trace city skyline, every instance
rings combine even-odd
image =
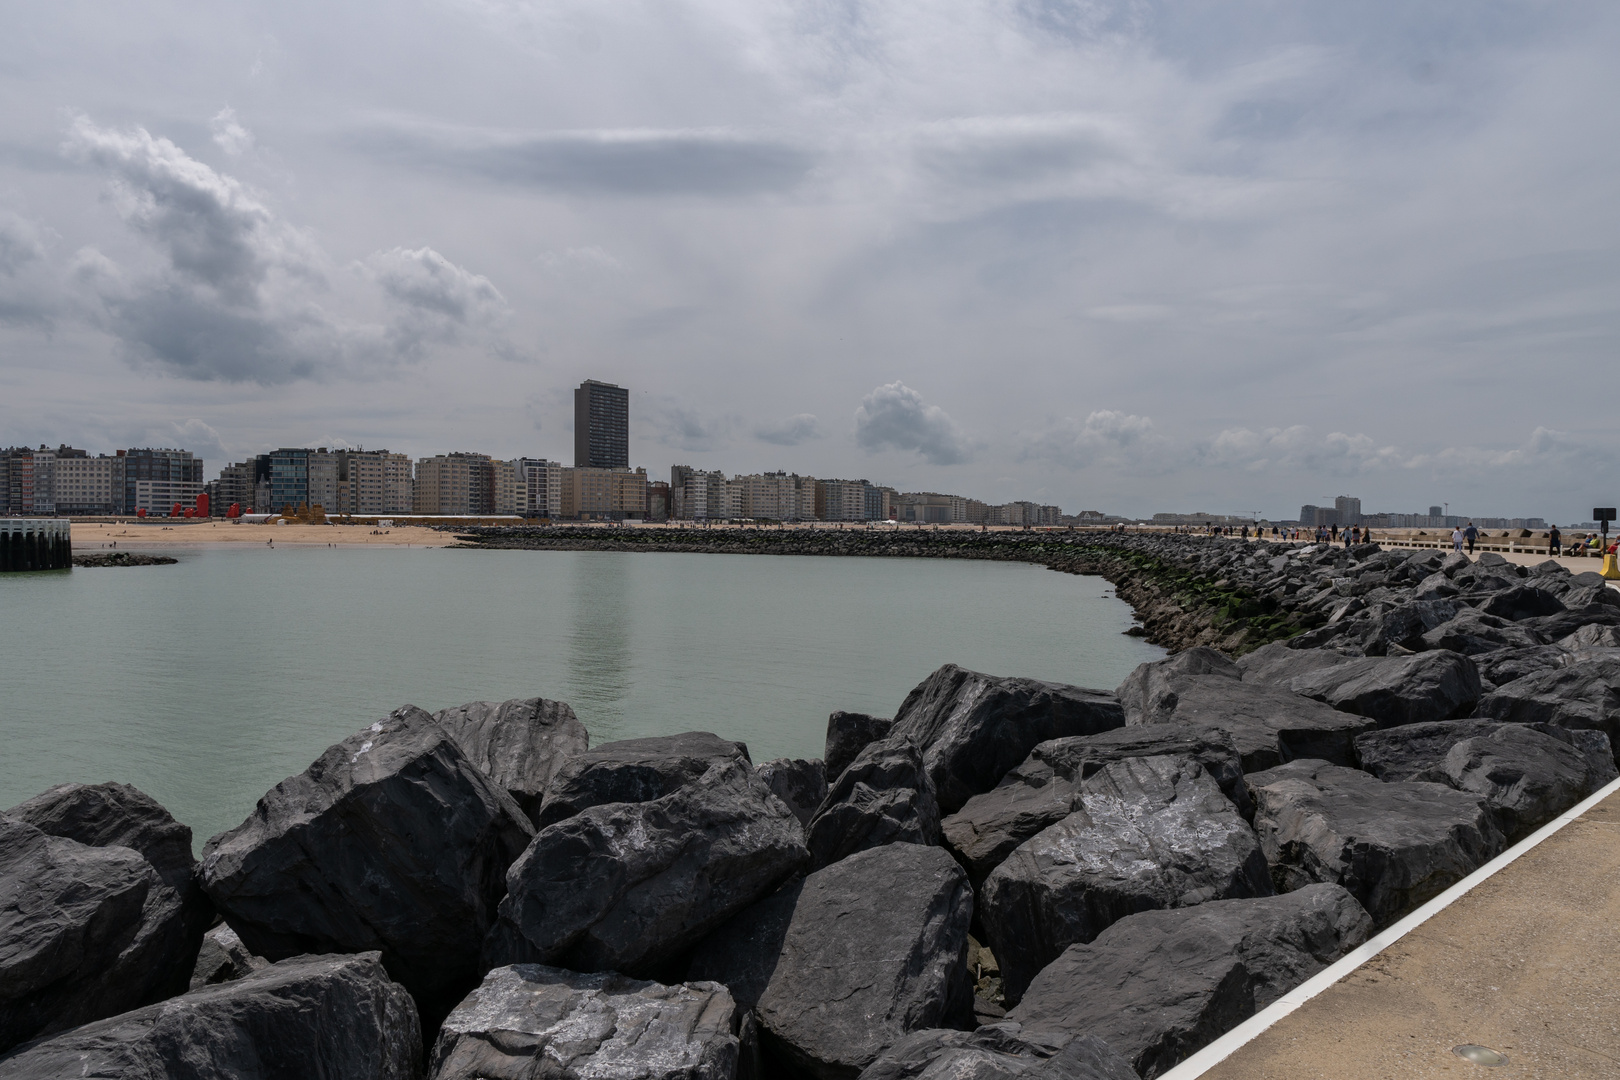
[[[1311,7],[951,2],[918,11],[857,2],[841,20],[800,4],[637,6],[428,3],[324,19],[295,6],[84,9],[72,1],[9,12],[0,115],[0,443],[196,446],[211,463],[282,445],[388,445],[413,457],[476,444],[495,456],[570,456],[573,386],[590,376],[632,388],[630,460],[769,463],[834,476],[882,475],[905,489],[964,490],[1145,514],[1169,505],[1278,514],[1351,485],[1380,506],[1504,506],[1567,520],[1610,498],[1593,463],[1620,450],[1601,392],[1619,333],[1620,213],[1609,189],[1620,147],[1612,111],[1620,14],[1611,4]]]

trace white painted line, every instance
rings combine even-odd
[[[1264,1009],[1162,1075],[1159,1080],[1195,1080],[1305,1003],[1329,988],[1463,896],[1620,789],[1620,779],[1615,780],[1424,905],[1391,926]]]

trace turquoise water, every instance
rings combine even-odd
[[[304,768],[330,745],[405,702],[434,710],[468,701],[542,695],[571,703],[594,742],[699,729],[746,741],[756,762],[779,756],[820,757],[828,712],[841,708],[890,716],[910,689],[942,663],[1111,689],[1137,664],[1163,652],[1123,633],[1132,615],[1106,582],[1014,563],[692,554],[222,546],[174,553],[179,565],[0,575],[0,748],[0,808],[64,781],[132,783],[157,798],[202,839],[242,821],[264,790]]]

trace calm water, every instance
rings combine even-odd
[[[989,672],[1112,688],[1137,664],[1163,653],[1123,633],[1132,616],[1106,583],[1020,564],[958,561],[666,554],[223,546],[178,554],[180,565],[0,576],[0,808],[64,781],[133,783],[161,801],[202,839],[241,822],[267,787],[304,768],[328,746],[404,702],[434,710],[472,700],[542,695],[570,702],[590,731],[593,742],[700,729],[747,741],[754,759],[821,756],[827,713],[842,708],[890,716],[912,687],[945,661]]]

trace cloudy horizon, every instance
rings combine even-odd
[[[880,5],[860,0],[585,4],[474,0],[331,6],[84,5],[10,5],[0,115],[0,444],[182,445],[219,466],[282,445],[385,447],[417,456],[456,450],[571,459],[572,387],[591,377],[631,389],[632,462],[662,477],[674,461],[734,473],[775,469],[1136,515],[1163,511],[1295,515],[1300,505],[1359,495],[1366,510],[1579,519],[1617,500],[1604,464],[1620,446],[1604,401],[1620,335],[1613,54],[1620,43],[1620,10],[1594,3],[1305,4],[992,0]]]

